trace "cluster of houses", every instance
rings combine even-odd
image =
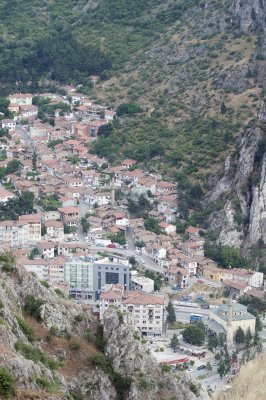
[[[222,282],[237,295],[248,292],[259,297],[263,283],[263,273],[238,269],[220,269],[213,260],[204,257],[204,240],[199,227],[187,227],[184,240],[175,230],[178,217],[178,195],[176,183],[164,180],[160,174],[141,169],[136,160],[126,159],[116,166],[110,166],[106,159],[97,156],[91,152],[92,143],[97,139],[99,127],[113,120],[115,112],[97,104],[75,90],[73,86],[66,86],[67,97],[48,92],[39,96],[49,98],[52,105],[64,102],[69,105],[69,110],[63,114],[56,108],[53,126],[38,119],[38,106],[32,104],[32,96],[28,94],[13,94],[9,96],[9,109],[14,115],[13,119],[0,121],[1,127],[8,130],[9,135],[0,142],[0,151],[3,155],[0,167],[4,167],[15,158],[20,162],[20,171],[4,177],[0,191],[0,205],[25,192],[32,192],[35,197],[36,214],[19,216],[17,221],[6,220],[0,222],[0,247],[13,249],[18,265],[36,274],[39,279],[49,281],[51,285],[64,291],[77,299],[99,300],[102,291],[100,311],[101,316],[108,305],[113,304],[132,315],[141,331],[147,336],[162,334],[164,301],[162,297],[154,294],[154,282],[148,278],[131,275],[131,266],[126,258],[113,256],[106,259],[90,250],[90,246],[118,246],[121,238],[129,238],[135,245],[134,249],[155,264],[169,285],[177,284],[182,288],[188,287],[188,278],[199,274],[206,279]],[[151,202],[146,218],[136,218],[129,213],[126,197],[138,200],[142,194]],[[147,223],[147,219],[157,223],[156,233]],[[55,202],[56,206],[48,210],[49,201]],[[86,222],[85,232],[81,230],[82,220]],[[25,119],[23,129],[17,124]]]

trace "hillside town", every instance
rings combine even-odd
[[[189,226],[182,235],[177,232],[179,191],[175,182],[164,180],[159,172],[142,169],[136,160],[127,158],[112,165],[92,152],[92,146],[101,133],[101,127],[105,127],[117,117],[115,112],[79,93],[75,87],[64,86],[65,95],[46,93],[34,97],[29,94],[13,94],[8,97],[12,118],[1,120],[0,167],[4,171],[1,179],[0,198],[1,207],[0,244],[2,253],[12,251],[17,265],[36,275],[40,281],[81,303],[93,305],[101,320],[107,307],[114,306],[122,312],[132,317],[142,336],[150,338],[166,338],[169,326],[167,303],[172,300],[175,307],[176,318],[181,324],[199,322],[203,323],[208,334],[223,338],[231,346],[238,328],[255,335],[255,316],[249,313],[247,307],[236,302],[241,295],[249,299],[265,299],[263,272],[241,268],[222,268],[214,261],[204,255],[205,230],[197,226]],[[18,212],[14,218],[8,218],[5,213],[14,202],[26,195],[31,196],[32,211],[24,213]],[[177,355],[167,355],[159,360],[175,364]],[[43,103],[54,112],[47,116],[43,110]],[[196,356],[199,352],[195,349],[188,354]],[[230,294],[229,298],[222,295],[226,290]],[[180,306],[186,315],[179,314]]]

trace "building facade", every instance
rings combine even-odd
[[[164,309],[165,303],[163,297],[140,292],[138,291],[125,291],[123,286],[119,285],[111,285],[111,287],[101,294],[100,305],[100,319],[102,320],[106,309],[111,306],[116,306],[121,310],[123,314],[130,315],[134,323],[135,327],[139,329],[140,333],[144,336],[151,337],[161,336],[163,332],[164,320]]]

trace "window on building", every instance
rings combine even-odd
[[[101,272],[98,272],[98,289],[100,290],[102,285],[101,284]]]
[[[106,272],[106,284],[118,284],[119,282],[119,275],[118,273],[110,272]]]

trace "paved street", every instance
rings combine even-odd
[[[32,153],[34,152],[34,148],[33,143],[26,129],[21,125],[17,125],[16,128],[16,130],[29,148]]]
[[[190,321],[190,314],[194,313],[197,314],[203,315],[204,317],[208,317],[209,315],[209,310],[205,310],[198,307],[193,307],[179,306],[175,306],[176,316],[177,321],[185,323],[189,323]]]

